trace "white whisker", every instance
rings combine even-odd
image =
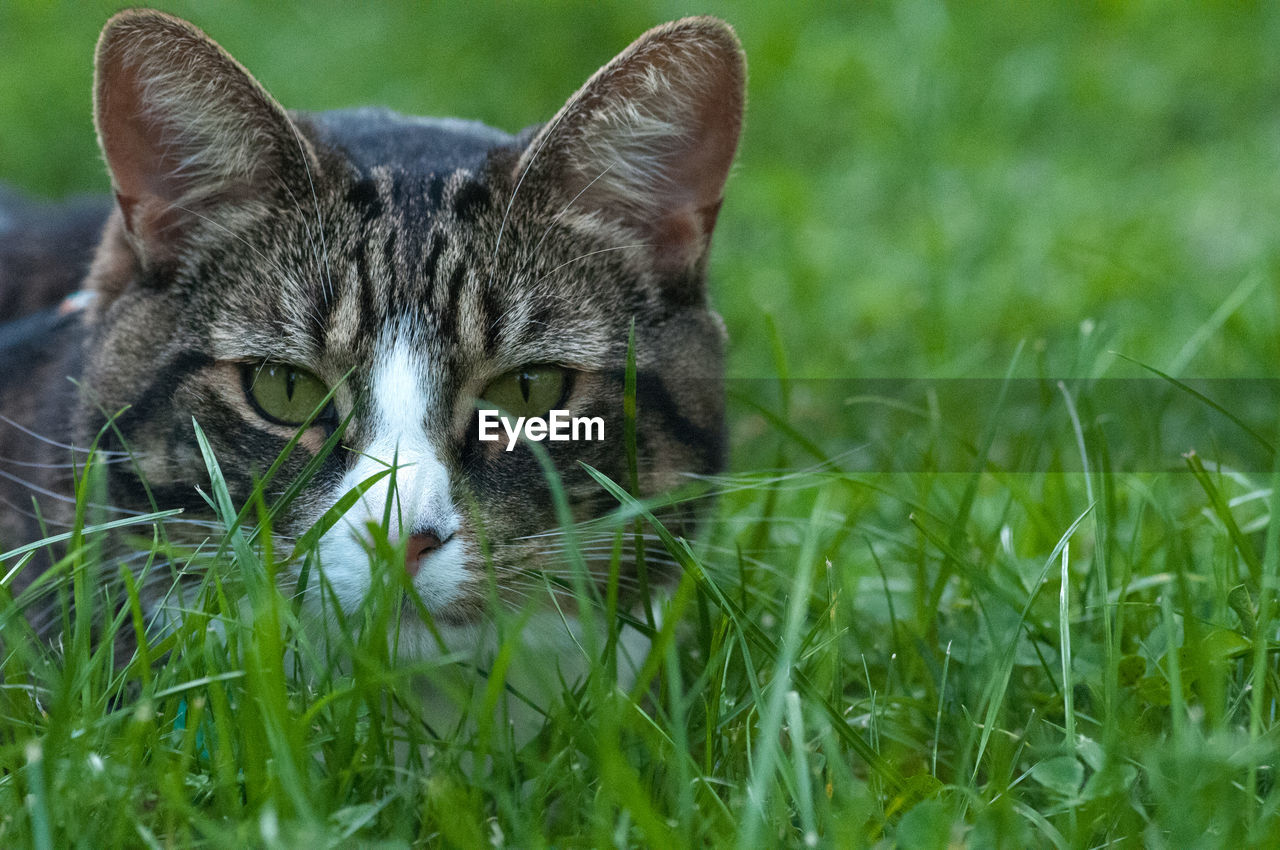
[[[570,111],[566,108],[557,115],[552,125],[540,134],[542,138],[538,147],[521,173],[516,185],[505,209],[491,258],[491,269],[489,278],[486,286],[491,288],[493,280],[493,271],[497,265],[497,260],[505,231],[505,227],[512,208],[526,178],[558,128],[563,117]]]
[[[585,253],[559,264],[533,282],[530,286],[535,286],[540,283],[548,277],[568,265],[599,254],[622,250],[636,249],[641,248],[654,248],[658,246],[646,243],[638,243],[627,245],[615,246]]]
[[[0,469],[0,477],[13,482],[31,491],[67,504],[76,504],[76,499],[53,491]],[[148,512],[93,503],[85,503],[90,507],[104,511],[136,516],[142,515]]]
[[[97,449],[88,449],[71,445],[57,441],[42,435],[22,425],[16,421],[0,413],[0,420],[12,427],[31,437],[49,445],[62,449],[87,454],[101,455],[105,457],[110,456],[128,456],[127,452],[108,451]]]

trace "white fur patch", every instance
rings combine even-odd
[[[466,576],[464,543],[452,538],[462,522],[449,497],[449,475],[428,438],[426,414],[431,408],[431,382],[427,365],[402,334],[388,333],[379,345],[372,373],[373,382],[371,421],[373,437],[367,446],[356,447],[362,455],[345,477],[334,495],[335,500],[374,474],[395,466],[395,471],[375,483],[347,513],[342,522],[326,533],[320,544],[321,567],[345,610],[353,610],[369,592],[371,575],[368,554],[369,524],[381,525],[385,519],[392,541],[410,533],[431,531],[445,543],[427,556],[414,580],[414,587],[429,610],[437,613],[457,598]]]

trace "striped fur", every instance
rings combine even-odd
[[[721,467],[723,455],[722,323],[707,303],[705,256],[739,131],[745,74],[739,45],[726,24],[702,17],[653,29],[590,80],[544,128],[514,136],[468,121],[408,117],[373,109],[314,114],[287,113],[218,45],[190,24],[157,12],[130,11],[111,19],[99,42],[95,118],[117,198],[86,282],[98,295],[91,308],[64,320],[40,340],[62,340],[33,383],[0,377],[0,411],[63,445],[87,446],[114,414],[101,445],[137,459],[110,465],[109,501],[123,508],[183,507],[191,518],[209,513],[196,489],[208,480],[190,425],[194,417],[210,439],[235,498],[242,500],[295,433],[256,414],[241,380],[243,366],[274,362],[302,367],[335,388],[336,413],[347,422],[340,444],[272,528],[285,540],[306,530],[352,486],[388,464],[398,463],[394,493],[385,482],[372,489],[320,543],[321,566],[345,610],[355,610],[370,590],[366,524],[390,515],[393,538],[430,530],[445,541],[414,576],[414,587],[438,623],[466,627],[482,620],[491,584],[517,598],[518,578],[555,561],[557,522],[539,461],[526,445],[509,453],[476,439],[475,400],[492,380],[517,367],[549,363],[568,369],[572,413],[605,418],[605,442],[545,443],[579,521],[598,515],[613,504],[580,466],[585,463],[625,482],[622,400],[628,330],[634,322],[639,380],[638,444],[642,491],[654,494]],[[16,453],[65,463],[67,450],[0,423],[0,468]],[[300,473],[337,424],[311,426],[275,481],[277,494]],[[68,477],[55,471],[0,482],[0,498],[30,506],[31,484],[65,495]],[[36,535],[34,524],[13,511],[0,523],[0,548]],[[75,373],[81,392],[40,392],[68,372]],[[45,497],[46,516],[66,518],[65,504]],[[426,651],[429,632],[421,627],[408,636]]]

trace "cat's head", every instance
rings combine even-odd
[[[558,472],[575,521],[587,520],[617,505],[579,461],[624,484],[628,479],[623,403],[629,329],[634,325],[638,388],[636,437],[640,491],[652,495],[719,468],[723,455],[722,323],[709,306],[704,278],[708,245],[741,126],[746,71],[740,47],[729,26],[709,18],[687,19],[652,29],[594,75],[547,124],[515,137],[464,121],[405,118],[379,109],[309,115],[288,113],[229,55],[193,25],[154,11],[130,11],[110,20],[98,45],[94,117],[118,203],[90,277],[99,295],[92,314],[83,427],[87,436],[118,411],[113,433],[139,460],[110,467],[112,499],[139,508],[155,503],[208,513],[197,489],[209,479],[190,424],[197,420],[212,446],[234,497],[243,500],[307,420],[311,420],[267,491],[276,496],[306,471],[307,483],[271,525],[283,542],[302,534],[357,487],[368,487],[318,545],[323,575],[344,610],[355,610],[370,591],[369,524],[384,524],[393,540],[407,538],[406,569],[419,596],[439,623],[466,624],[480,616],[492,588],[514,600],[530,589],[528,576],[565,567],[552,492],[533,446],[479,441],[477,406],[539,416],[554,408],[603,420],[603,440],[539,443]]]

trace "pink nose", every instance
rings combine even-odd
[[[423,559],[433,551],[439,548],[443,543],[434,533],[428,532],[412,534],[407,543],[405,566],[406,571],[410,577],[416,577],[420,569]]]

